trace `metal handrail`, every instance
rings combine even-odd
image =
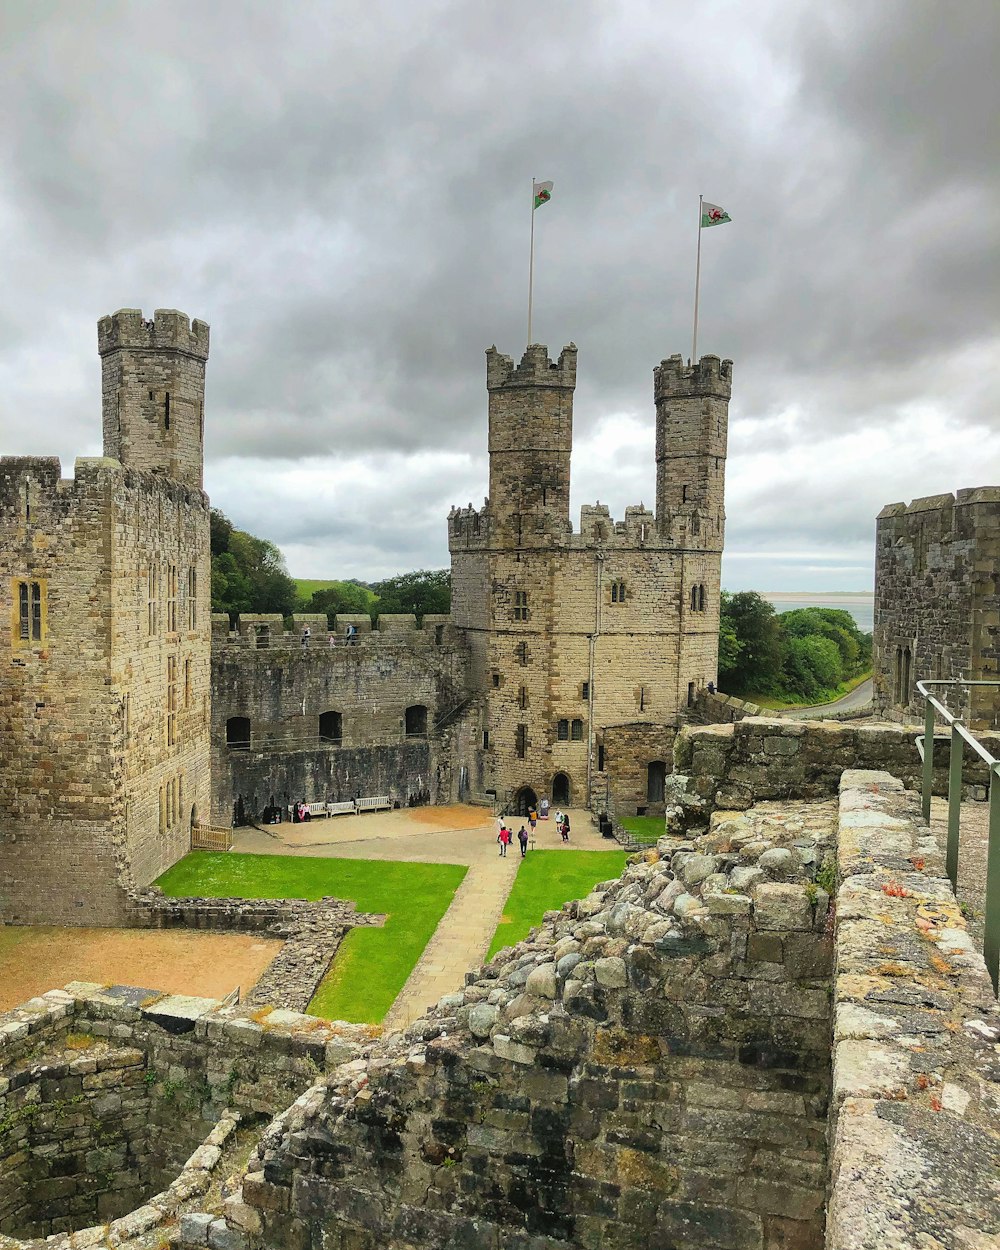
[[[914,740],[922,763],[921,799],[924,821],[930,822],[933,775],[933,747],[936,715],[942,717],[951,730],[950,743],[948,799],[948,833],[946,847],[946,872],[953,886],[957,891],[964,754],[966,743],[986,763],[989,773],[988,801],[989,805],[984,934],[984,958],[996,992],[1000,973],[1000,779],[1000,762],[948,708],[932,695],[929,687],[1000,687],[1000,681],[951,679],[918,680],[916,690],[925,700],[925,732]]]

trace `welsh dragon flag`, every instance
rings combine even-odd
[[[533,209],[536,209],[543,204],[547,203],[551,198],[553,181],[533,182]]]
[[[731,218],[727,212],[719,206],[703,201],[702,206],[701,227],[703,228],[731,222]]]

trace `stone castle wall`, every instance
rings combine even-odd
[[[280,617],[260,636],[262,618],[239,618],[237,630],[217,633],[212,653],[212,726],[213,820],[228,824],[237,809],[245,819],[261,819],[264,807],[299,801],[341,801],[382,794],[401,804],[451,801],[463,760],[454,761],[442,735],[444,725],[468,700],[467,657],[446,620],[428,617],[419,631],[412,618],[382,617],[379,630],[358,632],[356,644],[345,645],[345,618],[338,617],[334,631],[313,628],[307,645],[302,645],[302,618],[296,618],[296,630],[282,634]],[[250,721],[249,747],[227,745],[227,723],[236,716]],[[321,736],[321,714],[338,713],[338,739]],[[407,727],[407,708],[424,708],[424,728]]]
[[[210,590],[208,501],[197,485],[178,482],[144,453],[138,466],[110,458],[77,460],[75,478],[62,481],[57,459],[0,458],[0,650],[7,656],[0,685],[0,918],[19,922],[113,923],[121,918],[126,890],[151,881],[188,849],[192,820],[206,817],[209,806],[209,690]],[[145,436],[134,394],[144,370],[126,358],[115,408],[116,447],[124,454]],[[170,435],[189,467],[200,454],[200,431],[182,426]],[[101,323],[102,352],[107,347],[106,322]],[[122,363],[122,351],[104,357]]]
[[[1000,678],[1000,594],[994,574],[1000,557],[1000,488],[984,487],[887,505],[880,513],[876,525],[876,553],[873,704],[879,715],[896,720],[923,721],[923,701],[915,690],[918,679],[994,679]],[[988,689],[950,692],[944,700],[952,710],[969,717],[980,728],[1000,728],[1000,691]]]

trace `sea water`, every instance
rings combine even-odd
[[[839,595],[825,596],[817,594],[786,592],[774,593],[760,592],[762,597],[773,605],[777,613],[807,608],[831,608],[849,612],[854,618],[861,632],[870,633],[873,629],[874,605],[872,596],[860,595]]]

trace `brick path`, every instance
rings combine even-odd
[[[485,808],[456,805],[322,819],[300,824],[285,823],[263,829],[235,830],[234,851],[396,861],[467,864],[469,871],[384,1022],[387,1032],[407,1026],[444,994],[462,987],[465,972],[484,959],[521,861],[516,841],[502,860],[496,842],[496,822]],[[615,848],[592,826],[590,812],[571,810],[572,842],[564,847],[551,821],[537,823],[535,849],[604,850]],[[513,820],[515,834],[521,822]]]

